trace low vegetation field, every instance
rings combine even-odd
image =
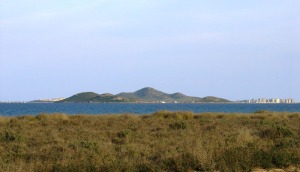
[[[299,167],[300,161],[300,113],[293,113],[261,111],[251,114],[239,114],[207,113],[195,114],[191,112],[175,112],[162,111],[149,115],[132,115],[128,114],[118,115],[77,115],[55,114],[41,114],[37,116],[0,117],[0,171],[106,171],[116,172],[121,171],[139,171],[143,172],[152,171],[220,171],[224,172],[245,171],[250,171],[258,167],[266,169],[275,168]]]

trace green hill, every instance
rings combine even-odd
[[[169,96],[175,99],[183,98],[187,96],[181,93],[175,93],[173,94],[172,94]]]
[[[110,94],[103,94],[101,95],[100,95],[91,99],[90,102],[129,102],[129,99],[123,97],[117,96]]]
[[[202,102],[213,102],[222,103],[231,102],[229,100],[225,99],[212,96],[208,96],[203,98],[202,97]]]
[[[102,103],[109,102],[128,102],[129,100],[125,98],[117,96],[110,94],[102,94],[100,95],[96,93],[90,92],[84,92],[72,96],[61,101],[58,102],[61,103],[89,103],[96,102],[94,103],[100,102],[98,103],[104,102]]]
[[[152,88],[148,87],[144,88],[132,93],[122,93],[118,94],[118,96],[125,97],[129,99],[135,100],[138,101],[162,101],[168,99],[168,94],[162,92]]]
[[[201,102],[201,98],[187,96],[181,93],[168,94],[155,89],[150,87],[145,87],[147,88],[144,88],[132,93],[121,93],[117,95],[123,97],[124,97],[138,101],[149,102],[157,102],[161,101],[168,102],[176,102],[180,103],[195,102]]]
[[[98,96],[99,96],[99,94],[92,92],[81,92],[83,93],[79,93],[63,100],[58,102],[61,102],[66,103],[66,102],[70,103],[83,102],[88,102],[92,99]]]
[[[147,103],[164,102],[171,103],[175,102],[182,103],[197,103],[220,102],[231,102],[228,100],[224,99],[210,96],[202,98],[196,97],[187,96],[181,93],[177,92],[178,93],[168,94],[150,87],[146,87],[146,88],[141,89],[134,92],[125,92],[115,95],[107,93],[105,94],[100,94],[102,95],[92,92],[87,92],[79,93],[63,100],[57,102],[60,103],[81,103],[79,102],[88,103],[98,103],[119,102],[142,102]]]

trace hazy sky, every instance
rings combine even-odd
[[[147,86],[153,87],[168,93],[181,92],[188,95],[202,97],[210,95],[235,100],[265,97],[266,98],[293,98],[300,102],[300,0],[253,0],[249,1],[233,0],[195,0],[191,1],[173,0],[32,0],[0,0],[0,101],[20,100],[24,101],[45,98],[67,97],[82,91],[93,91],[99,93],[109,92],[114,94],[124,91],[131,92]]]

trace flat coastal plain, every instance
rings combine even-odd
[[[226,171],[250,171],[262,169],[271,171],[279,168],[288,171],[299,171],[300,161],[300,112],[296,113],[260,111],[251,114],[207,113],[196,114],[191,112],[178,112],[160,111],[153,114],[145,115],[133,115],[129,114],[115,115],[78,115],[56,114],[42,114],[34,116],[0,117],[0,171],[127,171]]]

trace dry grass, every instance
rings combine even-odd
[[[256,167],[269,168],[283,168],[291,165],[299,167],[300,161],[300,113],[278,113],[265,111],[253,114],[235,114],[211,113],[195,114],[191,112],[175,112],[161,111],[153,114],[140,116],[127,114],[121,115],[93,115],[42,114],[37,116],[0,117],[0,171],[7,171],[212,171],[216,170],[223,171],[250,171]]]

